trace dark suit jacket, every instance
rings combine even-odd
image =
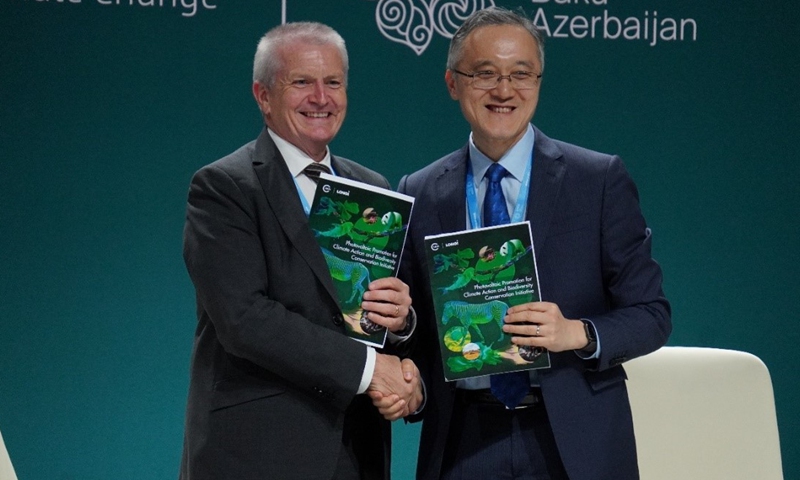
[[[356,395],[366,360],[366,346],[346,337],[332,279],[320,249],[313,236],[289,170],[265,128],[258,139],[196,172],[191,182],[184,235],[184,260],[196,290],[198,322],[192,358],[181,475],[182,480],[221,479],[331,479],[342,444],[344,412],[356,420],[354,426],[365,450],[358,453],[370,470],[370,478],[389,478],[390,428],[365,395]],[[332,165],[337,175],[388,188],[387,179],[349,160],[333,156]]]
[[[594,361],[583,361],[573,352],[551,353],[551,369],[541,370],[540,381],[548,415],[562,459],[571,480],[621,480],[638,478],[633,429],[622,362],[651,352],[664,345],[671,330],[670,307],[662,292],[662,272],[651,256],[651,237],[639,207],[637,190],[620,159],[552,140],[536,129],[533,170],[527,212],[532,228],[542,299],[558,304],[566,318],[589,318],[594,322],[601,342],[601,357]],[[410,285],[418,320],[417,346],[412,356],[421,370],[428,396],[424,410],[418,465],[418,479],[438,479],[444,447],[450,423],[454,396],[454,383],[445,383],[435,331],[435,322],[423,236],[466,229],[465,180],[468,151],[467,146],[402,179],[398,190],[416,198],[400,277]]]

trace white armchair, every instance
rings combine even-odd
[[[723,480],[740,479],[783,480],[778,430],[771,379],[765,364],[756,356],[743,352],[709,348],[687,347],[664,347],[652,354],[629,361],[625,365],[637,444],[641,480],[681,479]]]

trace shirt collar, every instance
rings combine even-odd
[[[535,140],[535,134],[531,124],[528,124],[526,132],[520,140],[515,144],[500,158],[499,162],[517,181],[522,182],[529,161],[531,161],[533,148]],[[490,165],[494,162],[481,152],[477,148],[474,143],[472,133],[470,133],[469,142],[469,146],[470,160],[474,177],[476,183],[480,184],[484,176]]]
[[[293,177],[298,177],[306,166],[315,161],[304,152],[294,145],[285,140],[279,136],[271,129],[267,128],[267,132],[273,140],[282,156],[289,170]],[[325,156],[320,162],[333,170],[331,164],[331,157],[329,148],[326,148],[326,152]]]

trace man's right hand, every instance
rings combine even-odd
[[[392,421],[415,412],[419,407],[422,401],[422,387],[419,372],[415,364],[409,358],[401,361],[397,357],[378,353],[372,380],[367,390],[368,394],[379,411],[386,419]]]

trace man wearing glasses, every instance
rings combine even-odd
[[[651,257],[651,235],[640,210],[637,190],[619,157],[591,151],[550,138],[530,124],[537,104],[544,63],[543,37],[529,19],[504,9],[492,8],[472,14],[453,37],[449,51],[445,81],[451,97],[458,101],[472,131],[467,145],[400,181],[400,191],[416,197],[415,211],[426,212],[412,220],[401,275],[410,287],[418,317],[418,343],[412,356],[427,388],[426,404],[418,418],[423,420],[417,472],[419,479],[518,479],[625,480],[638,478],[635,442],[622,362],[654,351],[664,345],[671,331],[670,306],[663,294],[661,269]],[[424,251],[424,236],[526,220],[531,223],[543,301],[508,308],[503,328],[517,344],[548,349],[552,367],[531,372],[516,372],[445,383]]]

